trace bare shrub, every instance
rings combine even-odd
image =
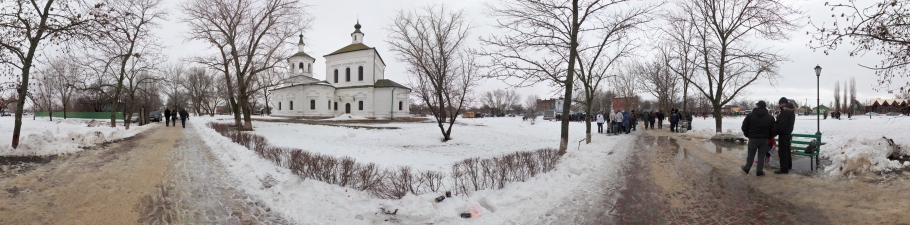
[[[444,180],[449,178],[456,194],[464,194],[485,189],[501,189],[508,183],[525,181],[533,176],[553,170],[560,156],[556,149],[541,149],[533,151],[517,152],[487,159],[469,158],[455,163],[448,178],[444,173],[430,170],[426,171],[415,170],[408,166],[401,166],[393,168],[382,168],[373,163],[358,163],[354,158],[346,156],[339,158],[298,149],[271,146],[266,138],[251,133],[238,131],[230,124],[208,123],[209,127],[236,143],[246,147],[261,157],[279,166],[288,168],[292,173],[303,179],[311,179],[367,192],[377,197],[384,198],[399,199],[409,193],[416,195],[442,191]]]

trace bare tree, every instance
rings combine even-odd
[[[673,105],[678,96],[677,95],[680,89],[679,83],[683,79],[669,69],[671,60],[673,60],[666,50],[662,49],[661,53],[655,61],[642,63],[634,64],[631,73],[638,75],[639,79],[636,88],[643,90],[657,98],[657,104],[659,109],[663,111],[668,111]]]
[[[615,93],[617,98],[622,98],[626,103],[624,109],[629,109],[630,104],[637,96],[640,90],[637,85],[643,77],[643,76],[637,73],[639,66],[633,63],[625,63],[620,69],[619,73],[611,77],[611,82],[612,88]]]
[[[750,43],[757,37],[769,40],[785,40],[789,38],[788,33],[798,28],[798,11],[778,0],[755,1],[751,0],[684,0],[670,17],[670,21],[687,23],[694,28],[696,36],[690,44],[697,50],[699,74],[682,78],[688,81],[703,95],[711,101],[715,115],[716,132],[722,132],[722,106],[732,100],[747,87],[759,79],[772,80],[778,76],[777,69],[779,63],[787,59],[770,48],[757,48]]]
[[[124,81],[125,81],[124,88],[127,102],[123,116],[125,129],[129,129],[133,119],[132,114],[136,108],[138,102],[142,100],[141,98],[137,98],[137,94],[141,97],[143,92],[148,90],[141,89],[155,83],[161,79],[154,75],[153,71],[155,70],[154,65],[160,64],[159,63],[156,58],[149,55],[146,55],[145,57],[132,60]],[[144,121],[143,118],[149,115],[142,109],[140,116],[139,121]]]
[[[661,28],[665,40],[659,48],[661,57],[669,70],[675,74],[681,80],[682,98],[682,105],[683,111],[688,111],[689,87],[698,69],[697,63],[699,58],[698,52],[693,44],[697,36],[694,25],[683,21],[675,21],[671,16],[668,20],[669,25]],[[670,108],[664,108],[665,111]]]
[[[528,95],[524,103],[526,116],[533,116],[534,120],[535,119],[538,112],[538,103],[540,99],[538,95]]]
[[[53,88],[60,101],[62,106],[63,118],[66,119],[68,108],[71,104],[71,100],[76,90],[75,82],[81,76],[82,70],[78,64],[71,58],[58,58],[53,62],[51,64],[51,69],[50,74],[54,84]]]
[[[406,64],[410,73],[410,86],[414,94],[427,105],[435,118],[445,141],[451,140],[452,127],[456,119],[468,102],[471,91],[478,83],[479,74],[477,65],[473,57],[466,52],[465,42],[472,27],[464,21],[462,10],[451,10],[442,5],[437,6],[429,6],[411,11],[399,10],[393,21],[389,42],[392,50],[399,53],[398,58]]]
[[[839,81],[835,81],[834,87],[833,92],[834,90],[834,107],[835,111],[841,111],[841,99],[840,90],[841,90]]]
[[[217,57],[200,57],[197,61],[225,74],[229,98],[235,118],[235,125],[242,130],[252,130],[250,97],[257,92],[255,84],[257,74],[278,67],[289,51],[288,46],[284,41],[293,37],[300,31],[309,26],[309,19],[305,17],[304,7],[296,0],[270,0],[264,1],[242,0],[235,1],[221,0],[194,0],[182,5],[183,10],[187,15],[185,21],[191,26],[190,39],[205,41],[220,52]]]
[[[104,12],[100,14],[86,10],[86,6],[73,1],[57,0],[9,0],[0,2],[0,33],[4,34],[0,36],[0,69],[9,70],[8,74],[15,74],[18,79],[17,84],[7,84],[14,86],[18,93],[16,102],[15,117],[11,147],[17,149],[22,123],[22,112],[29,90],[30,74],[36,56],[39,52],[39,48],[44,47],[47,42],[60,43],[91,29],[87,29],[91,21],[99,17],[107,16]],[[103,5],[94,5],[96,9],[104,8]]]
[[[135,61],[142,61],[144,57],[153,57],[161,51],[157,42],[158,38],[150,31],[158,26],[158,21],[163,20],[166,15],[165,10],[162,6],[162,0],[132,0],[128,1],[116,0],[103,0],[104,5],[108,6],[107,13],[112,15],[114,19],[96,20],[95,25],[101,28],[90,34],[98,38],[87,39],[82,46],[89,52],[88,56],[93,57],[97,67],[101,67],[102,74],[108,74],[114,78],[110,112],[111,127],[116,127],[116,113],[122,100],[123,91],[125,86],[124,81],[130,75],[139,71],[129,71],[142,63]],[[98,48],[92,48],[95,46],[105,46]],[[124,114],[124,118],[129,117]]]
[[[856,82],[854,77],[851,77],[849,81],[850,103],[850,112],[851,112],[850,116],[852,116],[852,114],[856,112],[855,109],[857,108],[856,91]]]
[[[806,33],[813,35],[809,47],[814,50],[821,49],[825,54],[829,54],[829,50],[836,50],[847,41],[854,48],[848,52],[851,57],[861,57],[868,53],[878,54],[885,57],[876,65],[859,65],[875,71],[879,85],[876,89],[889,89],[893,79],[897,77],[908,78],[908,65],[910,65],[910,51],[906,50],[910,44],[910,30],[906,29],[907,21],[910,16],[910,2],[897,0],[859,1],[849,1],[839,0],[840,3],[831,3],[826,1],[823,5],[831,7],[832,15],[830,24],[826,21],[820,24],[812,23],[816,31]],[[900,86],[900,92],[910,92],[910,81]],[[816,22],[821,20],[812,20]]]
[[[491,58],[491,76],[503,79],[516,78],[521,81],[513,86],[527,86],[542,82],[547,82],[564,91],[563,98],[569,100],[563,107],[562,112],[559,155],[565,154],[568,146],[569,130],[569,116],[572,105],[575,77],[579,51],[584,49],[579,47],[580,40],[588,33],[596,33],[608,29],[604,23],[598,23],[599,18],[605,11],[620,10],[630,2],[629,0],[505,0],[488,6],[491,16],[498,18],[496,27],[505,30],[501,35],[494,34],[481,39],[483,44],[493,48],[480,53]]]

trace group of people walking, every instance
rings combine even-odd
[[[189,115],[185,109],[176,110],[172,111],[168,108],[167,108],[164,113],[165,118],[166,122],[166,127],[170,125],[173,121],[173,126],[176,127],[176,123],[179,115],[179,117],[181,121],[183,129],[184,127],[185,129],[186,120],[188,120],[189,116]]]
[[[791,141],[795,120],[795,108],[793,104],[789,102],[787,98],[783,97],[779,100],[778,108],[780,109],[776,117],[769,114],[766,103],[763,100],[756,103],[756,107],[751,113],[746,116],[741,128],[743,132],[748,139],[748,151],[746,160],[746,164],[741,168],[745,173],[749,173],[753,163],[757,164],[756,176],[764,176],[763,168],[765,164],[770,161],[765,158],[770,157],[769,150],[774,144],[775,135],[779,141],[777,146],[780,160],[780,169],[774,172],[776,174],[787,174],[792,167],[792,162],[790,154],[791,150]]]
[[[644,124],[645,129],[655,129],[655,124],[657,124],[657,129],[662,129],[664,119],[669,120],[671,132],[682,132],[680,129],[692,130],[691,122],[694,114],[688,113],[684,115],[679,110],[674,108],[667,116],[663,111],[636,113],[635,110],[625,111],[616,110],[616,113],[609,113],[605,116],[602,112],[597,114],[596,119],[598,126],[598,133],[604,133],[603,128],[603,124],[607,124],[607,133],[611,134],[628,133],[631,131],[635,131],[639,120]],[[683,120],[690,121],[681,128],[680,127]]]

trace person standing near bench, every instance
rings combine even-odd
[[[768,150],[768,144],[769,139],[773,138],[776,131],[776,124],[773,116],[768,113],[767,106],[764,101],[759,101],[752,113],[748,114],[743,122],[741,129],[749,141],[746,163],[741,169],[748,174],[752,166],[754,158],[758,157],[756,176],[763,176],[764,174],[763,169],[765,161],[766,153]]]
[[[777,133],[779,142],[778,147],[780,162],[780,169],[773,172],[776,174],[787,174],[792,167],[791,148],[792,130],[793,132],[795,121],[795,107],[791,102],[790,104],[786,97],[782,97],[779,101],[779,113],[776,121],[778,129]]]

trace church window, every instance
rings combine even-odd
[[[346,77],[345,81],[347,82],[350,82],[351,78],[350,68],[346,68],[346,76],[345,79]]]
[[[282,107],[280,106],[282,106],[281,102],[278,102],[278,110],[282,110]]]
[[[304,65],[301,61],[299,64],[299,69],[303,70],[304,68],[303,64]]]
[[[293,101],[290,101],[289,104],[289,110],[293,110]]]
[[[363,66],[359,66],[358,69],[358,79],[359,81],[363,81]]]
[[[315,110],[315,100],[311,100],[310,103],[310,108],[311,110]]]
[[[331,100],[329,100],[327,105],[327,109],[331,109],[332,104],[331,106]]]
[[[403,110],[403,102],[401,101],[399,101],[399,111]]]
[[[336,101],[334,104],[334,110],[337,111],[338,109],[338,105]]]
[[[363,104],[364,106],[363,101],[359,101],[358,103],[359,107],[358,105],[359,110],[363,110]]]
[[[307,66],[307,72],[310,73],[311,71],[311,64],[308,63]]]
[[[338,75],[338,71],[336,68],[334,71],[334,83],[338,83],[339,79]]]

